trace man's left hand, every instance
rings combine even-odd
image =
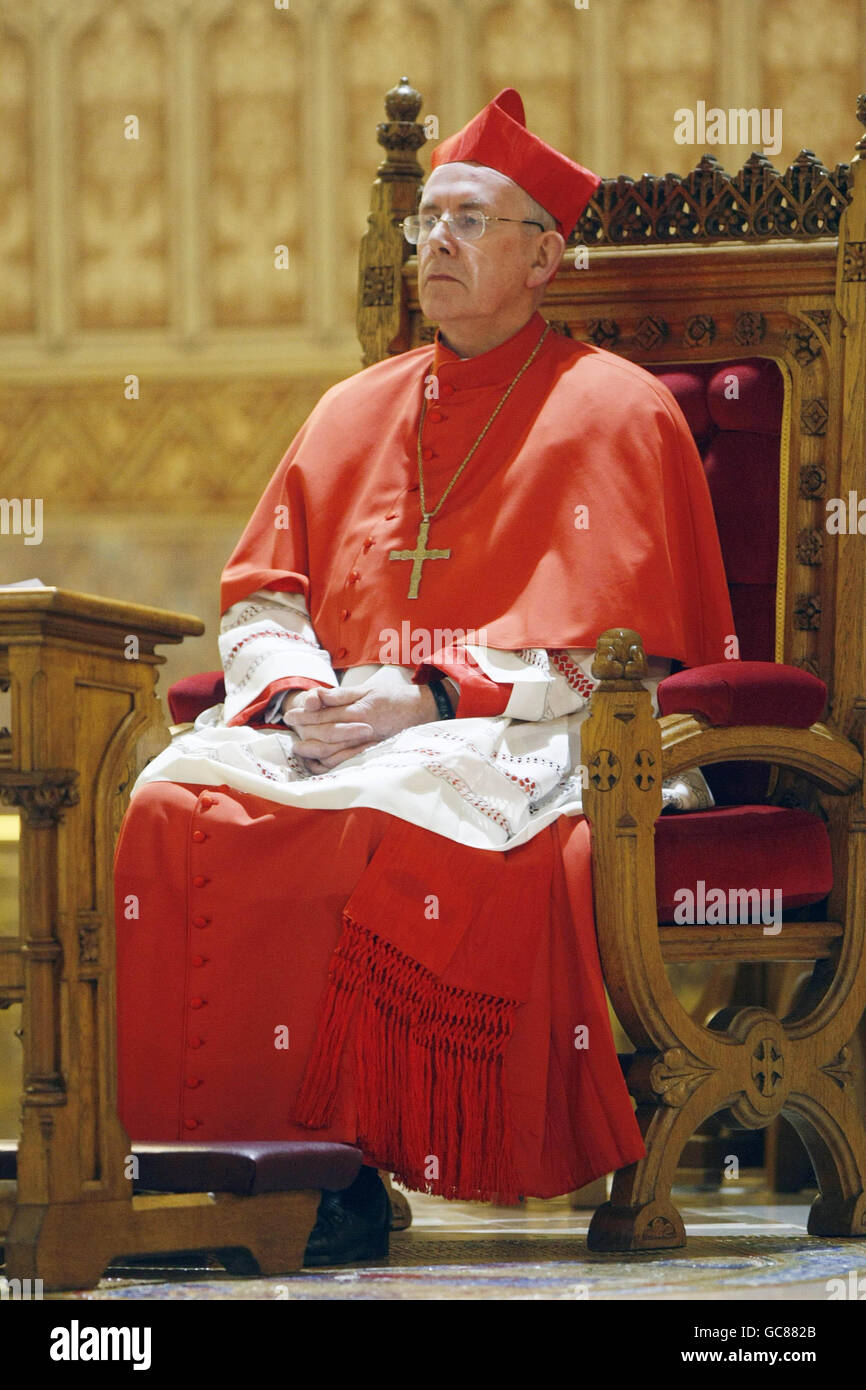
[[[439,714],[433,695],[426,683],[386,689],[361,685],[346,689],[316,689],[305,692],[305,697],[285,713],[285,720],[300,735],[294,750],[314,773],[327,771],[366,748],[406,728],[436,720]]]

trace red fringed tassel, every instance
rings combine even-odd
[[[428,969],[344,914],[344,930],[332,963],[325,1013],[298,1098],[296,1121],[315,1128],[328,1123],[336,1094],[340,1063],[355,1007],[360,999],[355,1028],[355,1076],[359,1144],[379,1166],[390,1169],[405,1187],[457,1199],[515,1201],[520,1197],[511,1165],[511,1139],[503,1083],[504,1055],[513,1030],[516,1001],[471,992],[444,983]]]
[[[344,929],[329,966],[329,986],[326,994],[313,1048],[296,1101],[294,1121],[315,1128],[322,1128],[330,1122],[337,1093],[341,1060],[349,1027],[357,1002],[357,988],[366,975],[368,949],[364,939]]]

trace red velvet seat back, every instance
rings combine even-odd
[[[779,515],[779,475],[784,381],[776,363],[766,358],[649,369],[670,388],[687,419],[704,464],[714,507],[742,660],[774,660],[775,609]]]
[[[742,660],[774,661],[775,615],[779,522],[779,483],[784,384],[778,365],[770,359],[755,358],[726,362],[648,368],[671,389],[688,422],[704,464],[714,508]],[[767,770],[759,765],[731,764],[710,770],[709,779],[719,802],[762,800],[767,788]]]

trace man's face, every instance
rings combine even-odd
[[[550,266],[532,269],[537,258],[541,229],[514,222],[489,222],[480,240],[462,242],[453,236],[447,223],[438,222],[430,235],[418,245],[419,293],[422,310],[427,318],[444,326],[470,320],[494,320],[530,290],[547,280]],[[489,167],[455,162],[435,168],[425,186],[418,212],[453,213],[466,209],[480,210],[490,216],[520,219],[530,216],[525,193],[508,178]]]

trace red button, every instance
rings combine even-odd
[[[191,836],[194,841],[199,843],[205,841],[208,837],[205,832],[196,829]]]
[[[453,395],[455,390],[454,386],[449,383],[441,384],[440,393],[449,396]]]
[[[435,409],[428,412],[428,419],[433,422],[437,423],[442,421],[444,417],[440,411]]]
[[[426,447],[422,452],[423,459],[430,460],[437,456],[435,452],[431,447]]]
[[[201,928],[206,927],[210,921],[207,917],[197,916],[192,919],[194,927]]]
[[[198,1049],[203,1045],[204,1041],[201,1037],[191,1037],[188,1042],[188,1046],[193,1049]]]
[[[185,1081],[186,1088],[192,1089],[197,1088],[201,1083],[201,1079],[193,1076],[188,1076]]]
[[[347,655],[347,649],[343,647],[340,647],[335,654],[335,658],[339,659]]]
[[[339,619],[341,622],[344,621],[350,617],[350,611],[344,608],[340,612]]]
[[[206,876],[198,875],[192,879],[193,885],[197,888],[202,888],[210,881]]]
[[[207,963],[208,958],[201,955],[196,955],[192,957],[192,965],[196,967],[200,967]]]
[[[217,804],[216,799],[211,796],[203,794],[200,798],[199,804],[201,809],[208,809]]]
[[[349,579],[349,583],[357,583],[361,576],[359,571],[355,570],[350,572]]]
[[[195,997],[190,1000],[190,1007],[197,1010],[204,1006],[206,1001],[200,997]]]
[[[192,1130],[196,1129],[200,1125],[200,1121],[193,1119],[189,1119],[184,1122],[184,1127],[188,1130]]]
[[[367,537],[363,543],[363,549],[366,553],[375,543],[372,537]]]

